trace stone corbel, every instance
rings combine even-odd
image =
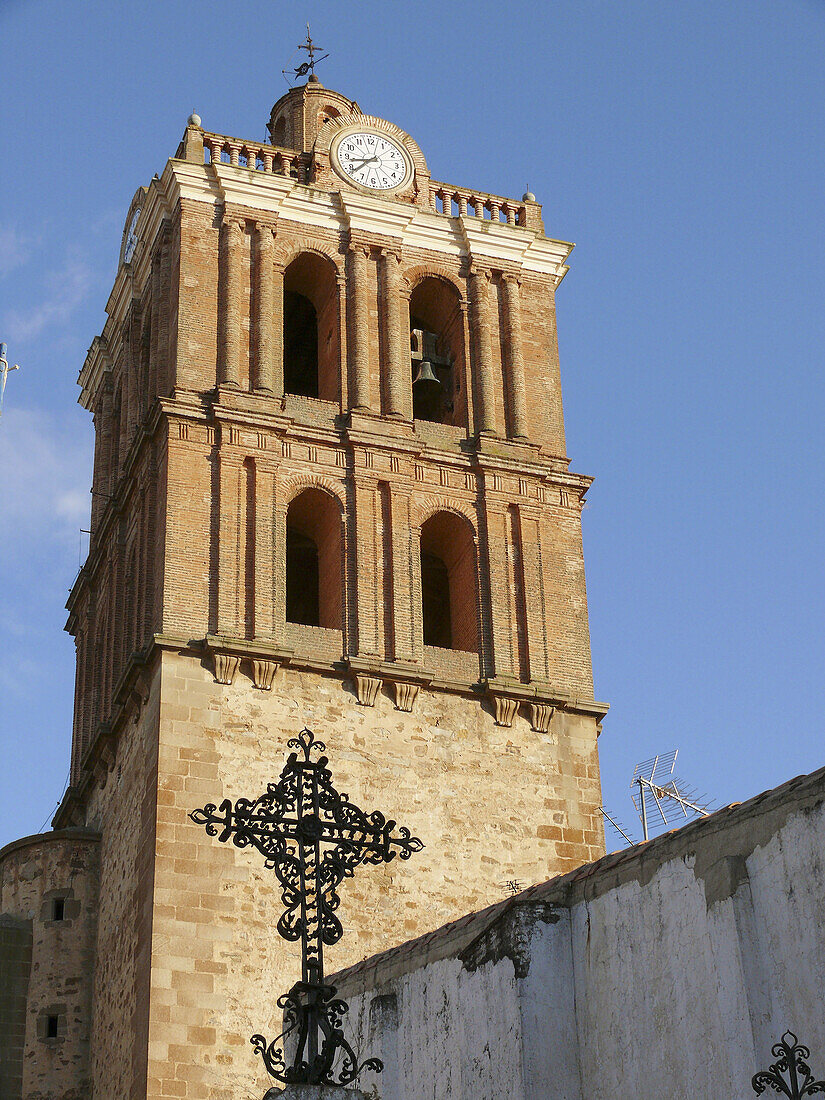
[[[530,703],[531,726],[536,732],[548,733],[555,711],[555,707],[544,703]]]
[[[401,711],[410,712],[413,710],[420,688],[420,684],[401,681],[392,681],[395,708]]]
[[[356,672],[355,677],[356,694],[359,704],[367,706],[374,706],[381,684],[380,678]]]
[[[217,652],[213,654],[214,660],[214,678],[217,683],[228,685],[232,685],[240,664],[240,657],[232,654]]]
[[[518,699],[495,693],[491,693],[491,697],[494,706],[495,720],[497,725],[510,728],[517,713],[519,703]]]
[[[252,665],[252,671],[253,683],[256,688],[267,691],[271,690],[274,677],[279,667],[279,663],[274,661],[253,659],[251,663]]]

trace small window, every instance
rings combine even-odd
[[[59,897],[52,900],[52,920],[57,921],[65,921],[65,898]]]
[[[56,1015],[48,1015],[46,1018],[46,1039],[53,1039],[58,1037],[58,1029],[59,1017]]]

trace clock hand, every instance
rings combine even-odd
[[[378,160],[378,156],[371,156],[373,157],[362,159],[356,168],[362,167],[367,163]]]

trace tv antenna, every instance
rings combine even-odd
[[[633,840],[623,824],[616,815],[609,811],[603,806],[598,807],[602,815],[606,822],[610,824],[615,831],[625,840],[628,845],[633,846],[637,841]]]
[[[307,33],[306,42],[298,45],[297,50],[304,50],[308,53],[307,60],[292,68],[281,70],[288,83],[292,79],[297,79],[309,75],[309,80],[316,80],[315,73],[315,66],[329,56],[327,52],[321,57],[316,58],[315,54],[324,48],[315,44],[311,38],[309,23],[307,23]],[[293,54],[293,58],[297,55]]]
[[[660,828],[688,821],[696,816],[709,816],[710,804],[673,774],[678,750],[663,754],[659,754],[636,765],[631,783],[633,802],[641,819],[644,841],[649,840],[650,828]]]
[[[11,371],[15,371],[20,369],[17,364],[10,366],[7,359],[7,344],[4,342],[0,342],[0,416],[2,416],[3,399],[8,375]]]

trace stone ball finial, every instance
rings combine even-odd
[[[195,127],[201,127],[202,121],[200,116],[194,111],[193,111],[188,120],[188,125]]]
[[[529,189],[522,195],[522,201],[529,202],[536,202],[536,196]]]

